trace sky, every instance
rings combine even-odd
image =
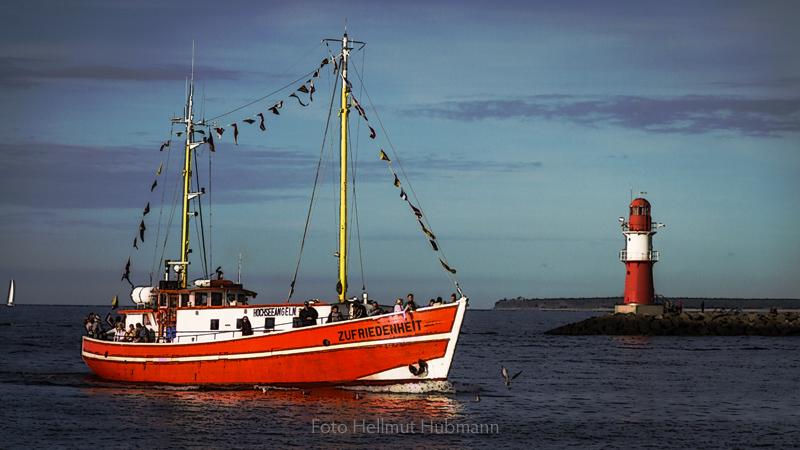
[[[490,308],[502,298],[621,297],[626,269],[618,258],[624,244],[619,222],[632,198],[641,195],[651,203],[653,220],[665,224],[652,239],[660,258],[654,267],[655,293],[670,297],[800,298],[800,57],[800,4],[794,1],[396,1],[249,1],[233,2],[9,0],[0,19],[0,280],[15,278],[18,304],[109,304],[115,294],[129,307],[129,283],[119,280],[130,257],[132,283],[146,286],[161,275],[160,253],[151,246],[165,238],[169,216],[170,180],[155,173],[162,162],[176,173],[181,138],[172,135],[170,118],[181,116],[194,55],[196,115],[224,125],[239,123],[238,146],[233,143],[230,130],[216,141],[216,153],[200,150],[208,194],[203,197],[211,270],[221,265],[226,278],[237,279],[241,254],[241,281],[265,303],[285,303],[297,263],[319,159],[327,162],[292,300],[335,299],[337,246],[332,163],[325,126],[335,75],[325,66],[311,105],[304,107],[290,97],[276,117],[268,109],[285,98],[338,46],[320,41],[341,38],[346,25],[349,38],[367,44],[352,56],[353,92],[366,111],[368,122],[351,113],[356,151],[358,238],[351,248],[350,295],[360,294],[362,281],[371,298],[388,302],[413,292],[418,300],[451,295],[456,280],[474,308]],[[420,207],[455,277],[443,269],[377,150],[385,149],[413,204]],[[266,132],[240,121],[266,112]],[[146,243],[131,247],[142,220],[147,221]],[[201,261],[192,259],[190,279],[203,277]],[[177,258],[177,243],[165,251],[166,258]],[[375,127],[378,137],[370,141],[364,125]],[[148,201],[153,212],[141,216]]]

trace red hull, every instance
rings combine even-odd
[[[422,309],[405,315],[401,313],[290,330],[217,342],[180,344],[162,343],[127,343],[102,341],[84,337],[82,351],[84,361],[101,378],[120,381],[177,384],[224,384],[315,385],[383,384],[446,379],[466,307],[464,301],[438,307]],[[407,367],[421,359],[429,365],[428,372],[422,376],[413,376]]]

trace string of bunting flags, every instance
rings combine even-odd
[[[320,65],[309,79],[287,97],[296,99],[300,106],[305,107],[313,104],[313,95],[316,91],[312,78],[320,78],[320,69],[329,64],[334,64],[334,73],[340,73],[344,85],[350,93],[354,108],[365,121],[370,133],[370,139],[376,139],[376,132],[370,125],[365,111],[352,93],[352,84],[340,71],[335,57],[330,56],[322,61]],[[451,273],[456,275],[456,270],[449,267],[438,254],[440,252],[435,235],[428,230],[423,223],[423,213],[411,203],[391,165],[392,162],[383,150],[379,147],[380,159],[386,161],[388,167],[394,178],[394,185],[400,188],[400,197],[407,202],[418,221],[422,230],[428,237],[429,242],[443,268]],[[203,135],[202,143],[207,144],[210,151],[215,153],[216,149],[211,130],[217,135],[217,139],[222,139],[227,127],[232,128],[234,144],[238,146],[239,125],[235,122],[224,126],[209,126],[209,135],[205,137],[205,132],[199,129],[194,131]],[[134,237],[132,250],[139,250],[138,243],[144,243],[147,227],[144,219],[150,211],[150,203],[149,199],[144,209],[138,231],[138,235]],[[249,117],[240,121],[249,125],[259,122],[260,131],[266,131],[266,120],[263,112],[254,115],[258,120]],[[130,277],[131,256],[129,256],[121,281],[126,280],[133,287]],[[279,115],[285,100],[281,100],[268,109],[274,115]],[[162,152],[170,147],[171,139],[162,144],[158,151]],[[151,196],[158,184],[158,178],[155,179],[150,188]],[[304,103],[298,93],[308,94],[308,103]],[[163,167],[163,161],[155,174],[160,175]],[[184,132],[171,132],[180,137]]]

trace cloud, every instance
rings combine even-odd
[[[28,58],[0,57],[0,87],[17,88],[31,88],[42,84],[47,81],[84,79],[85,80],[111,80],[146,81],[181,80],[186,78],[187,70],[186,66],[178,64],[136,68],[107,65],[65,65],[59,62]],[[204,80],[233,80],[237,78],[239,72],[214,68],[209,66],[195,66],[195,72],[202,72]]]
[[[419,114],[456,121],[472,121],[488,119],[540,119],[565,121],[588,126],[611,125],[654,133],[700,134],[718,131],[730,131],[749,136],[773,137],[785,132],[800,132],[800,98],[773,99],[757,99],[738,96],[690,95],[675,97],[614,96],[607,97],[589,96],[545,95],[513,100],[478,100],[452,101],[430,106],[415,105],[414,111]]]

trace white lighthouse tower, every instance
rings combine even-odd
[[[627,222],[621,217],[623,235],[625,236],[626,248],[620,252],[620,260],[626,265],[626,277],[623,304],[615,306],[615,312],[625,313],[648,314],[654,315],[663,313],[663,305],[655,304],[655,299],[653,279],[653,266],[658,260],[658,252],[653,250],[652,238],[664,224],[652,222],[650,214],[650,203],[645,199],[640,197],[633,200],[629,206],[629,218]],[[643,192],[639,194],[647,194]]]

